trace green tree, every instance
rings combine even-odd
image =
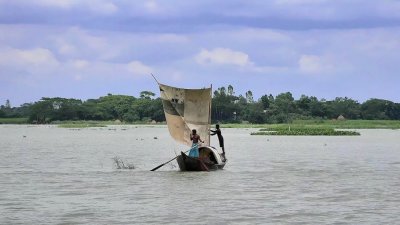
[[[49,98],[43,98],[39,101],[34,103],[31,107],[31,114],[29,118],[29,121],[32,122],[42,124],[46,123],[50,121],[53,115],[54,110],[52,101],[49,100]]]
[[[361,110],[362,118],[365,119],[371,120],[376,119],[388,119],[390,118],[387,112],[390,105],[392,105],[392,102],[385,100],[381,99],[377,99],[373,98],[375,99],[370,99],[365,102],[361,105]]]
[[[386,105],[385,103],[385,116],[386,114],[388,118],[392,120],[399,120],[400,118],[400,104],[398,103],[394,103],[390,101],[388,101]]]
[[[245,110],[246,111],[245,113],[246,117],[245,119],[251,123],[258,123],[258,124],[267,122],[266,121],[266,115],[263,106],[261,102],[257,102],[259,103],[253,103],[248,105]]]
[[[233,96],[234,94],[234,89],[232,85],[229,85],[227,89],[228,89],[228,94],[227,92],[228,96]]]
[[[281,123],[282,122],[289,122],[292,120],[292,116],[296,111],[296,105],[294,101],[294,99],[291,93],[289,92],[285,92],[287,93],[282,93],[276,96],[274,104],[274,115],[276,118],[277,122]]]
[[[296,101],[295,102],[300,114],[303,115],[309,116],[311,114],[310,110],[311,106],[311,101],[310,97],[309,97],[305,95],[301,95],[300,99]]]
[[[127,117],[126,113],[127,114],[132,113],[132,106],[137,100],[136,98],[132,96],[122,95],[109,95],[107,96],[101,97],[98,102],[98,111],[101,113],[97,114],[107,120],[117,120],[124,121]],[[146,97],[142,99],[152,100]],[[133,117],[128,117],[131,118]]]
[[[330,105],[331,111],[329,115],[328,116],[332,118],[336,118],[341,115],[342,115],[346,118],[351,119],[356,119],[360,118],[360,104],[356,101],[350,98],[344,97],[345,98],[339,97],[338,97],[334,100],[326,103]]]
[[[268,96],[267,95],[263,95],[260,99],[263,107],[264,109],[268,109],[270,106],[270,100]]]
[[[44,97],[39,101],[29,106],[29,110],[30,114],[29,119],[32,122],[41,123],[45,123],[50,122],[56,120],[73,120],[82,119],[80,116],[82,109],[82,101],[75,99],[68,99],[56,97],[57,98],[48,98]]]
[[[326,118],[327,116],[327,107],[325,103],[326,102],[323,98],[320,102],[315,96],[312,96],[308,99],[310,100],[309,107],[310,115],[315,118],[315,117],[322,118]]]
[[[214,97],[226,96],[226,91],[225,87],[221,87],[219,88],[215,91],[214,92]]]
[[[6,108],[10,109],[11,107],[10,101],[11,100],[7,99],[5,104],[5,108]]]
[[[225,87],[221,87],[217,89],[214,93],[214,97],[212,99],[212,103],[211,116],[213,121],[228,122],[234,122],[237,120],[240,110],[239,111],[240,106],[237,104],[238,98],[239,97],[234,96],[233,93],[233,87],[230,85],[228,88],[228,94],[227,96]]]
[[[155,95],[153,92],[149,91],[143,91],[141,92],[140,93],[140,98],[152,99]]]
[[[247,103],[254,103],[253,95],[252,91],[248,90],[250,91],[248,91],[245,93],[246,97]]]
[[[140,121],[147,121],[151,120],[151,116],[150,118],[151,112],[151,99],[145,98],[140,98],[135,101],[133,105],[133,109],[136,111]]]
[[[211,111],[213,122],[235,122],[248,121],[252,123],[286,123],[298,118],[337,118],[340,114],[350,119],[392,119],[396,120],[400,119],[400,104],[381,99],[371,99],[361,104],[354,100],[346,97],[342,98],[338,97],[331,101],[327,101],[324,99],[318,100],[317,97],[303,95],[296,101],[290,92],[278,94],[275,98],[273,95],[263,95],[256,103],[253,98],[253,93],[249,90],[243,95],[235,96],[233,87],[230,84],[227,89],[225,87],[221,87],[214,91]],[[83,102],[79,99],[53,98],[44,97],[37,102],[24,104],[19,107],[12,107],[9,101],[0,107],[0,117],[29,117],[30,122],[45,123],[57,120],[73,120],[77,119],[84,120],[119,120],[128,122],[153,120],[158,121],[164,121],[165,119],[161,98],[154,98],[155,94],[148,91],[142,91],[139,98],[125,95],[116,95],[108,94],[97,99],[90,99]]]

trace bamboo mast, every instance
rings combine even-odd
[[[150,73],[151,75],[157,83],[159,86],[160,84],[156,78],[152,73]]]
[[[209,144],[211,147],[211,137],[210,133],[211,123],[211,113],[212,97],[212,85],[211,83],[210,94],[210,98],[209,109],[208,124],[208,130]]]

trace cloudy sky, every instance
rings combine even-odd
[[[252,91],[255,99],[270,93],[274,95],[289,91],[298,99],[302,94],[330,100],[336,97],[348,97],[362,102],[371,98],[381,98],[400,103],[400,0],[272,0],[248,1],[228,0],[224,1],[148,0],[0,0],[0,105],[9,99],[14,107],[23,103],[37,101],[42,97],[61,97],[82,99],[97,98],[108,93],[138,96],[140,92],[146,90],[158,93],[158,87],[149,73],[155,74],[159,81],[166,84],[191,88],[208,86],[212,84],[214,88],[232,85],[236,95],[243,94],[248,90]]]

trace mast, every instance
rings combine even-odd
[[[209,144],[211,147],[210,129],[211,127],[211,113],[212,97],[212,85],[211,83],[210,94],[210,98],[209,109],[208,124],[208,130]]]
[[[150,73],[151,75],[157,83],[159,86],[160,84],[156,78],[152,73]]]

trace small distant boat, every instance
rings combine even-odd
[[[225,168],[226,160],[223,154],[219,153],[215,147],[210,146],[210,140],[211,112],[212,86],[210,88],[196,89],[187,89],[174,87],[158,83],[160,89],[161,97],[167,124],[171,137],[177,142],[190,147],[192,143],[190,139],[190,133],[195,128],[205,144],[199,147],[199,158],[190,157],[182,151],[176,158],[181,171],[210,171]]]

